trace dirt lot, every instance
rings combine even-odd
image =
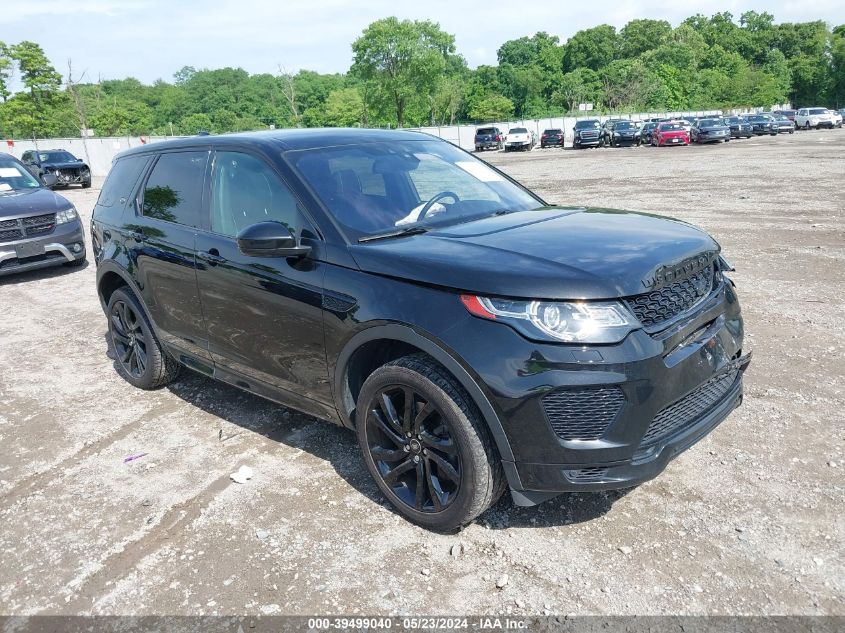
[[[107,355],[106,326],[94,289],[95,268],[35,272],[0,282],[0,613],[227,614],[406,613],[845,614],[845,379],[845,164],[845,129],[739,141],[711,147],[533,151],[525,154],[484,154],[491,161],[553,202],[656,211],[696,223],[714,234],[733,263],[755,360],[747,376],[745,404],[710,436],[672,463],[663,476],[626,494],[565,495],[532,509],[517,509],[508,497],[457,536],[433,535],[408,524],[388,510],[367,476],[351,433],[186,372],[175,385],[153,393],[135,390],[117,376]],[[97,189],[67,192],[88,224]],[[228,477],[242,465],[252,466],[256,476],[243,486]],[[464,554],[450,555],[459,542]],[[507,573],[507,586],[495,585]]]

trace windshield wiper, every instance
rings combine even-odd
[[[363,243],[378,240],[426,233],[428,229],[421,226],[414,227],[409,227],[394,231],[387,232],[363,237],[358,240],[359,243]]]

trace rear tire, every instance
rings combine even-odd
[[[129,288],[124,286],[114,291],[109,300],[107,311],[110,338],[115,355],[115,364],[118,372],[127,382],[140,389],[150,390],[159,388],[173,381],[178,374],[180,365],[162,347],[154,333],[142,305]]]
[[[356,412],[357,435],[367,468],[381,491],[404,518],[427,529],[440,532],[451,532],[470,522],[492,505],[506,489],[506,482],[498,454],[482,419],[474,404],[454,378],[427,355],[415,354],[390,362],[373,372],[364,383],[358,398]]]

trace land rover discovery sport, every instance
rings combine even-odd
[[[117,156],[93,213],[92,230],[100,296],[120,374],[132,385],[149,390],[174,380],[180,365],[355,430],[367,468],[383,493],[404,517],[433,530],[452,530],[474,519],[509,488],[517,505],[533,505],[565,491],[594,491],[633,486],[658,475],[674,457],[710,432],[742,401],[742,375],[748,364],[738,299],[718,244],[706,233],[684,222],[642,213],[552,206],[484,162],[446,142],[415,132],[368,130],[289,130],[173,140],[133,149]]]

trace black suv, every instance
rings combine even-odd
[[[380,489],[404,517],[433,530],[452,530],[479,515],[509,487],[516,504],[533,505],[563,492],[628,488],[658,475],[674,457],[707,434],[740,403],[748,355],[743,352],[743,325],[738,300],[718,244],[706,233],[683,222],[637,213],[552,207],[496,169],[447,142],[414,131],[340,130],[291,130],[182,139],[131,149],[117,157],[94,210],[92,225],[97,284],[120,374],[134,386],[150,390],[173,380],[180,365],[355,430],[368,469]]]
[[[578,149],[586,147],[602,147],[604,144],[604,136],[601,121],[593,119],[577,120],[573,129],[573,148]]]
[[[86,257],[82,225],[73,204],[44,185],[55,184],[55,175],[47,174],[40,181],[20,161],[9,155],[0,153],[0,276],[62,264],[73,266],[84,265]]]
[[[69,152],[65,150],[54,149],[41,151],[26,151],[22,156],[22,160],[36,176],[40,177],[46,174],[53,174],[57,178],[54,187],[64,187],[74,184],[78,184],[85,188],[91,187],[92,179],[89,166]]]
[[[639,128],[635,122],[628,120],[612,120],[606,122],[603,128],[603,133],[604,143],[611,146],[611,147],[641,145],[642,140],[639,132]]]

